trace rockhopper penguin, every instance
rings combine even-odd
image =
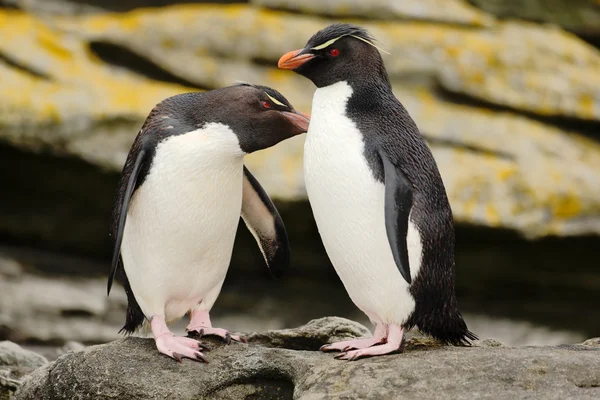
[[[180,94],[162,101],[150,113],[134,141],[124,166],[117,193],[113,219],[112,234],[115,244],[108,286],[109,294],[115,273],[119,272],[128,297],[127,321],[121,330],[131,334],[148,319],[159,352],[181,361],[183,357],[205,362],[202,352],[204,346],[193,338],[177,337],[168,329],[166,322],[176,320],[190,312],[192,317],[186,331],[204,335],[218,335],[228,340],[244,340],[210,324],[209,312],[219,294],[228,269],[240,215],[255,238],[272,274],[278,277],[289,264],[289,246],[285,228],[278,212],[262,187],[244,165],[243,159],[246,154],[272,146],[285,139],[306,132],[309,121],[307,116],[295,110],[281,94],[271,88],[248,84],[241,84],[207,92]]]
[[[336,358],[351,360],[401,351],[404,331],[415,326],[445,343],[461,344],[477,338],[468,329],[459,311],[455,295],[454,228],[451,210],[440,174],[431,152],[411,117],[394,95],[383,61],[369,33],[361,27],[348,24],[333,24],[316,33],[303,48],[283,55],[278,64],[280,68],[292,70],[310,79],[317,87],[313,100],[310,125],[305,143],[304,166],[306,188],[320,234],[329,257],[351,299],[376,326],[373,338],[346,341],[323,346],[322,351],[337,350],[342,352]]]

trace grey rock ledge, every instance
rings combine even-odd
[[[477,341],[472,347],[441,346],[431,339],[415,336],[408,339],[405,353],[350,362],[335,360],[332,354],[320,353],[317,349],[323,343],[367,334],[366,327],[343,318],[329,317],[311,321],[300,328],[248,334],[249,343],[226,345],[210,340],[211,351],[207,353],[208,365],[185,360],[181,364],[157,353],[152,339],[132,337],[66,354],[54,362],[40,368],[26,378],[16,395],[15,399],[119,399],[123,400],[146,399],[383,399],[401,398],[422,399],[510,399],[533,398],[556,399],[600,399],[600,347],[596,343],[540,347],[507,347],[494,340]]]

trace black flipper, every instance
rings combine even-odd
[[[407,236],[409,221],[409,216],[413,201],[413,190],[411,184],[399,167],[393,164],[385,153],[380,150],[379,154],[383,164],[384,172],[385,196],[385,220],[386,230],[388,238],[396,264],[403,278],[410,284],[411,280],[407,243]]]
[[[243,196],[241,215],[246,225],[256,240],[272,275],[279,278],[289,266],[290,256],[290,251],[287,233],[283,222],[278,211],[265,191],[256,179],[244,165]]]
[[[136,186],[136,183],[146,155],[146,151],[144,149],[140,149],[135,159],[127,184],[120,206],[118,218],[116,222],[116,232],[114,232],[114,238],[115,242],[114,247],[111,268],[109,275],[107,287],[107,294],[109,294],[120,262],[120,253],[127,213],[130,199]]]

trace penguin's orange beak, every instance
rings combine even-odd
[[[306,114],[297,111],[295,112],[281,111],[281,114],[296,127],[301,130],[301,134],[307,132],[310,120],[310,117]]]
[[[299,49],[297,50],[291,51],[285,54],[279,59],[278,63],[278,67],[282,69],[287,69],[291,70],[295,69],[304,64],[316,56],[310,53],[300,54],[304,49]]]

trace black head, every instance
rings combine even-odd
[[[318,87],[324,87],[340,81],[345,81],[353,83],[376,80],[381,80],[390,83],[380,54],[374,43],[374,38],[363,28],[350,24],[333,24],[321,30],[310,38],[304,48],[286,53],[280,59],[278,64],[279,68],[292,70],[308,78]]]
[[[248,153],[267,148],[293,136],[304,133],[308,130],[309,117],[301,112],[296,111],[286,98],[279,92],[269,87],[243,83],[203,93],[188,93],[172,97],[159,104],[153,112],[157,116],[152,119],[159,123],[176,127],[170,130],[169,134],[180,134],[194,130],[208,123],[219,123],[229,126],[237,136],[242,151]]]
[[[270,147],[286,139],[306,132],[310,121],[308,116],[296,110],[283,95],[273,88],[245,83],[228,88],[236,102],[233,107],[239,110],[232,110],[228,117],[236,119],[233,129],[238,136],[242,150],[249,153]]]

